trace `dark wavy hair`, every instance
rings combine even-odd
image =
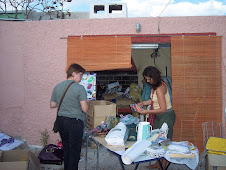
[[[162,83],[161,76],[161,72],[156,68],[152,66],[149,66],[145,68],[143,72],[143,76],[144,76],[152,78],[154,82],[153,81],[153,85],[152,83],[151,86],[155,91]]]
[[[84,74],[86,72],[84,68],[78,64],[73,63],[75,64],[71,64],[68,69],[66,73],[67,73],[67,78],[71,77],[73,72],[78,73],[82,72]]]

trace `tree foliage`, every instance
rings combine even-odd
[[[23,14],[24,15],[24,19],[29,19],[32,12],[39,12],[39,19],[40,21],[43,17],[47,15],[50,18],[48,19],[53,19],[53,16],[55,16],[55,18],[62,18],[62,19],[66,16],[64,15],[69,15],[70,17],[70,13],[69,10],[64,10],[64,5],[62,4],[66,1],[62,0],[0,0],[0,12],[1,12],[8,16],[8,18],[11,18],[18,19],[18,13],[20,10]],[[9,15],[9,11],[10,12],[14,11],[14,15]]]

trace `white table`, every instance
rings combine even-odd
[[[125,152],[125,148],[129,147],[127,146],[131,146],[136,142],[134,141],[127,141],[125,145],[126,146],[116,146],[108,145],[106,142],[104,137],[93,136],[91,135],[87,137],[86,157],[86,170],[87,168],[87,154],[88,154],[87,150],[88,144],[90,140],[94,141],[97,146],[97,164],[96,169],[99,169],[99,146],[101,145],[108,149],[108,150],[116,155],[119,159],[120,164],[123,170],[125,169],[124,166],[124,165],[121,159],[121,155]],[[135,170],[136,169],[137,169],[140,163],[146,162],[150,162],[150,170],[151,168],[151,161],[153,161],[158,160],[160,164],[161,167],[162,165],[160,160],[164,158],[163,157],[159,158],[151,158],[150,156],[144,155],[145,156],[141,156],[135,160],[132,164],[136,164]],[[195,156],[195,154],[192,154],[188,156],[181,154],[170,154],[170,157],[173,158],[194,158]],[[167,169],[170,164],[170,161],[166,168]],[[162,168],[163,170],[163,167]]]

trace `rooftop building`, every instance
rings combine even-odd
[[[127,7],[126,3],[120,3],[114,4],[116,3],[108,3],[104,4],[94,4],[90,5],[90,18],[119,18],[128,17],[127,8]]]

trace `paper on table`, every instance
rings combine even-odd
[[[148,147],[151,145],[151,142],[147,140],[141,140],[143,141],[138,141],[127,150],[126,151],[122,156],[122,160],[124,164],[128,165],[130,164],[143,153],[146,149]]]
[[[132,146],[133,147],[131,147],[127,150],[126,151],[122,156],[123,157],[121,157],[124,164],[128,165],[130,164],[136,159],[145,151],[147,147],[149,147],[152,143],[154,141],[158,138],[158,134],[153,135],[151,138],[150,138],[147,140],[143,140],[135,142]]]

